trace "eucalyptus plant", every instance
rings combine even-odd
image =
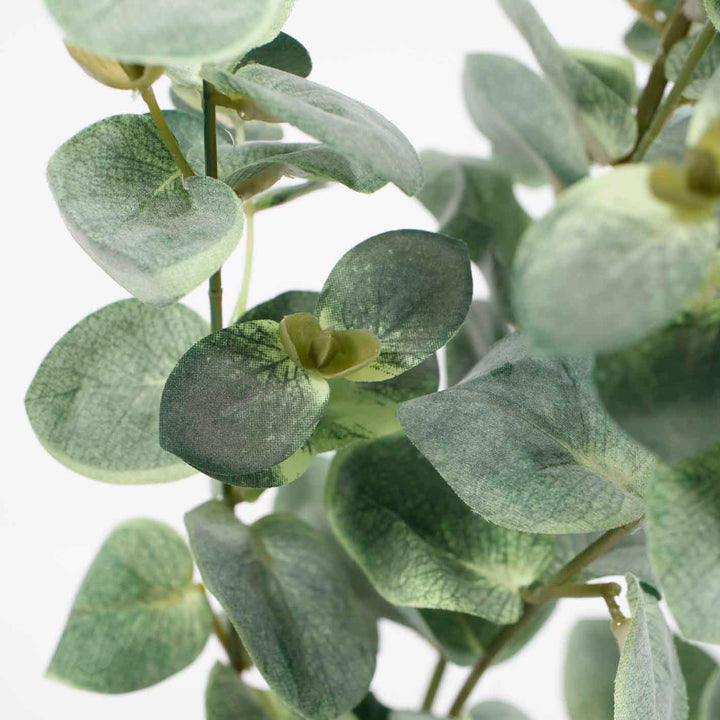
[[[430,149],[418,155],[401,132],[374,109],[308,79],[313,64],[303,44],[282,31],[294,0],[132,0],[107,5],[92,0],[45,0],[75,61],[95,82],[141,94],[149,113],[113,116],[92,124],[62,145],[48,163],[48,183],[69,232],[90,257],[130,295],[83,318],[47,353],[26,395],[26,411],[40,443],[61,463],[87,478],[116,485],[166,483],[194,475],[214,478],[213,496],[185,516],[187,539],[153,519],[130,519],[111,531],[82,582],[47,676],[98,693],[126,693],[154,685],[194,662],[214,632],[225,651],[206,681],[207,720],[376,718],[401,717],[371,694],[379,619],[406,625],[436,649],[439,658],[419,711],[401,710],[419,719],[430,714],[448,662],[472,668],[445,716],[484,720],[528,720],[525,712],[498,700],[466,707],[485,671],[515,655],[540,631],[561,598],[594,598],[608,619],[580,621],[569,638],[564,676],[567,709],[572,720],[717,720],[720,716],[720,666],[698,643],[720,644],[720,276],[717,224],[720,182],[720,0],[628,0],[638,19],[625,35],[628,56],[561,47],[528,0],[497,0],[535,55],[541,74],[508,57],[479,52],[466,57],[463,85],[467,111],[492,148],[490,157],[455,156]],[[422,203],[438,221],[438,232],[400,228],[369,238],[339,259],[320,290],[290,290],[248,309],[254,216],[332,184],[371,194],[390,182]],[[223,320],[221,268],[244,237],[247,261],[234,313]],[[531,217],[514,194],[518,185],[551,186],[556,201],[543,217]],[[274,511],[251,525],[243,521],[243,505],[273,491]],[[208,281],[210,323],[179,301]],[[152,87],[167,75],[175,109],[161,109]],[[490,295],[473,300],[471,262],[486,278]],[[298,128],[313,141],[284,142],[283,124]],[[252,666],[263,675],[267,691],[245,682]],[[637,89],[637,63],[649,63],[647,83]]]

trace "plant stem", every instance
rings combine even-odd
[[[697,66],[716,35],[716,29],[708,20],[697,38],[669,94],[655,114],[649,127],[641,139],[632,157],[633,162],[640,162],[652,143],[660,133],[665,124],[680,103],[683,92],[691,80]]]
[[[642,518],[625,525],[608,531],[569,562],[544,585],[536,594],[535,602],[526,604],[522,615],[516,623],[504,627],[494,638],[488,646],[481,660],[475,665],[459,692],[449,711],[449,717],[457,717],[460,713],[479,680],[501,651],[533,618],[538,612],[547,598],[545,593],[552,594],[552,589],[564,585],[617,543],[622,538],[640,525]]]
[[[421,709],[424,712],[429,713],[431,709],[439,688],[447,666],[447,659],[445,655],[440,654],[425,695]]]
[[[184,177],[191,177],[195,174],[183,154],[174,135],[170,129],[164,116],[158,104],[152,86],[142,91],[141,95],[149,110],[154,123],[161,137]]]
[[[544,589],[540,603],[552,599],[569,598],[604,598],[615,597],[621,593],[621,587],[616,583],[569,583],[555,586],[550,588]],[[524,600],[529,603],[534,603],[538,602],[536,593],[531,591],[522,594]]]
[[[249,290],[252,272],[254,252],[254,217],[255,213],[252,199],[245,202],[246,227],[244,271],[241,288],[231,321],[233,323],[237,321],[244,313],[247,309]]]

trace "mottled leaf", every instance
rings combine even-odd
[[[125,300],[107,306],[83,319],[54,346],[43,361],[26,395],[25,405],[32,426],[39,440],[51,455],[74,471],[97,480],[121,484],[154,483],[174,480],[194,474],[194,470],[174,456],[162,450],[158,442],[158,417],[163,384],[181,355],[209,331],[207,323],[190,309],[178,304],[163,308],[155,308],[133,300]]]
[[[149,116],[121,115],[103,120],[81,131],[56,152],[48,165],[48,181],[66,225],[79,245],[117,282],[142,301],[161,305],[173,302],[198,286],[222,265],[237,244],[243,229],[242,204],[226,184],[211,178],[192,177],[184,180]],[[167,117],[181,144],[186,145],[185,134],[201,128],[200,121],[172,111]]]
[[[493,153],[500,165],[507,168],[521,182],[531,185],[543,184],[551,180],[560,187],[576,182],[588,173],[588,164],[584,144],[576,128],[571,114],[555,90],[533,72],[512,58],[489,54],[473,54],[466,57],[464,76],[464,92],[466,104],[473,120],[478,128],[492,143]]]
[[[192,550],[206,585],[223,606],[255,664],[272,690],[287,704],[304,717],[321,720],[330,720],[357,705],[367,692],[374,669],[377,640],[374,625],[350,592],[346,569],[332,547],[319,532],[290,515],[271,515],[248,527],[239,522],[230,508],[222,502],[212,501],[188,513],[186,519]]]
[[[652,456],[618,429],[603,410],[594,393],[591,381],[592,362],[586,358],[555,360],[534,350],[525,336],[517,332],[496,344],[465,380],[449,390],[404,403],[399,410],[400,422],[412,441],[465,503],[492,523],[521,531],[551,533],[577,533],[610,529],[632,521],[644,513],[643,495],[655,462]]]
[[[520,325],[539,346],[555,352],[588,352],[613,350],[637,340],[671,321],[689,301],[706,276],[715,254],[718,234],[716,221],[710,209],[688,209],[666,203],[653,196],[649,186],[650,166],[634,164],[582,182],[563,194],[552,210],[531,226],[521,241],[514,264],[514,305]]]
[[[193,583],[193,564],[186,545],[174,530],[158,522],[147,520],[134,520],[120,524],[106,540],[94,560],[79,590],[61,639],[47,671],[49,677],[79,688],[104,693],[124,693],[148,687],[178,672],[194,661],[202,650],[213,628],[213,616],[202,587]]]

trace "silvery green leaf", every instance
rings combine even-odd
[[[125,300],[107,306],[83,319],[56,344],[44,359],[26,395],[25,405],[32,426],[39,440],[51,455],[74,471],[100,481],[122,484],[153,483],[175,480],[194,474],[194,470],[174,456],[162,450],[158,442],[158,418],[162,388],[175,363],[188,348],[209,332],[208,324],[190,309],[178,304],[163,308],[155,308],[133,300]]]
[[[490,524],[474,513],[459,499],[404,436],[397,435],[349,447],[337,455],[331,468],[326,495],[327,510],[335,533],[346,549],[364,570],[378,591],[393,604],[459,611],[479,616],[496,623],[510,624],[520,617],[524,605],[519,591],[540,578],[552,559],[553,538],[513,532]]]
[[[408,436],[462,500],[490,522],[519,531],[561,534],[607,530],[630,522],[645,513],[644,494],[655,464],[654,457],[624,434],[608,417],[596,397],[591,383],[592,362],[589,358],[552,359],[534,349],[525,335],[516,333],[497,343],[464,381],[449,390],[404,403],[399,410],[399,419]]]
[[[625,157],[634,147],[637,136],[637,127],[632,106],[621,96],[560,47],[536,11],[528,0],[499,0],[501,7],[528,43],[547,77],[572,104],[586,130],[593,145],[611,161]]]
[[[594,75],[630,105],[636,103],[637,89],[633,62],[630,58],[610,53],[586,50],[569,50],[568,54]]]
[[[319,292],[309,291],[287,291],[249,309],[236,322],[241,323],[256,320],[270,320],[280,323],[285,316],[297,313],[314,312],[319,296]]]
[[[624,37],[624,42],[629,51],[640,60],[647,63],[652,63],[659,53],[661,46],[661,37],[659,32],[643,19],[638,19],[630,28],[626,33]]]
[[[466,57],[464,75],[464,92],[466,104],[476,126],[492,143],[494,156],[518,181],[531,185],[541,185],[551,180],[560,187],[570,185],[585,176],[589,169],[584,143],[576,128],[571,114],[554,89],[529,69],[512,58],[490,54],[473,54]]]
[[[365,166],[379,177],[394,183],[409,195],[415,194],[422,186],[422,169],[417,155],[403,134],[380,114],[363,104],[325,87],[288,73],[259,65],[248,65],[234,74],[210,67],[204,68],[203,77],[225,94],[250,98],[257,107],[277,120],[290,123],[336,152]]]
[[[500,701],[486,701],[472,707],[467,714],[468,720],[529,720],[527,715],[510,704]]]
[[[571,720],[614,720],[614,685],[620,654],[609,619],[602,620],[580,620],[573,628],[567,643],[564,670],[564,690],[566,706]]]
[[[716,251],[718,228],[712,210],[683,208],[661,201],[649,190],[650,165],[629,165],[581,182],[563,194],[550,212],[531,226],[522,239],[515,258],[513,287],[514,307],[520,325],[540,347],[555,352],[575,353],[614,350],[637,340],[670,322],[690,300],[709,272]]]
[[[711,77],[720,66],[720,40],[716,37],[703,55],[694,72],[691,81],[683,90],[683,97],[693,100],[700,99]],[[675,82],[697,38],[694,36],[682,39],[674,45],[667,58],[665,65],[665,72],[669,81]]]
[[[134,520],[120,524],[107,538],[95,558],[78,592],[61,639],[47,671],[48,676],[72,686],[101,693],[125,693],[150,686],[178,672],[194,661],[202,650],[213,628],[213,616],[202,587],[194,584],[192,559],[184,542],[176,532],[164,524],[148,520]]]
[[[68,41],[100,55],[116,58],[127,63],[150,64],[175,64],[208,62],[242,54],[273,39],[289,16],[295,0],[244,0],[240,3],[230,0],[161,0],[150,3],[140,0],[131,0],[99,6],[95,0],[45,0],[48,9],[63,31]]]
[[[707,684],[702,696],[699,720],[717,720],[720,716],[720,670],[716,670],[711,679]]]
[[[494,343],[498,341],[507,334],[509,329],[500,317],[493,303],[483,300],[474,300],[467,317],[460,330],[446,346],[446,358],[448,381],[448,385],[452,386],[460,382],[487,353]]]
[[[681,668],[675,649],[672,636],[663,616],[657,598],[646,591],[634,576],[628,574],[628,602],[631,610],[632,620],[623,644],[615,684],[615,709],[614,720],[686,720],[688,716],[687,694]]]
[[[687,145],[690,147],[697,145],[711,126],[720,120],[720,71],[717,71],[709,80],[701,97],[695,108],[692,119],[689,126],[687,137]]]
[[[374,623],[363,610],[350,591],[346,569],[331,545],[319,532],[290,515],[270,515],[248,527],[239,522],[230,508],[222,502],[211,501],[192,511],[186,518],[191,547],[205,584],[222,605],[253,661],[272,690],[297,713],[311,719],[331,720],[357,705],[367,692],[374,671],[377,639]]]
[[[651,558],[669,607],[684,637],[693,640],[720,643],[720,621],[717,610],[717,600],[720,589],[720,486],[717,481],[717,474],[720,467],[720,443],[711,450],[673,468],[660,466],[652,480],[649,504],[648,530]]]
[[[299,183],[275,187],[260,195],[255,198],[253,204],[255,212],[280,206],[305,195],[328,187],[328,183],[317,181],[306,181]]]
[[[226,184],[211,178],[192,177],[184,180],[149,116],[121,115],[103,120],[81,131],[56,152],[48,165],[48,181],[65,222],[76,241],[111,277],[142,301],[160,305],[172,303],[198,286],[220,267],[238,243],[243,227],[242,204]],[[198,120],[175,113],[173,127],[185,145],[190,124],[197,129]]]
[[[718,665],[714,658],[699,647],[683,640],[676,636],[674,640],[677,654],[686,684],[688,700],[688,720],[702,720],[702,709],[703,695],[712,684],[712,679],[718,670]]]
[[[283,135],[283,127],[277,124],[267,123],[260,121],[247,121],[243,123],[244,139],[249,142],[258,141],[277,141],[282,139]]]
[[[324,286],[315,313],[324,327],[333,326],[338,330],[361,329],[372,332],[383,344],[378,361],[351,376],[353,380],[370,381],[389,379],[416,366],[448,342],[464,321],[471,303],[472,281],[466,243],[437,234],[416,230],[399,230],[381,234],[364,241],[345,254],[332,270]]]
[[[306,49],[297,39],[281,31],[277,36],[268,43],[255,48],[248,53],[237,62],[232,69],[232,73],[245,65],[256,63],[294,74],[300,77],[307,77],[312,69],[312,61]]]
[[[226,483],[250,487],[267,487],[280,484],[283,479],[269,469],[293,456],[297,460],[305,451],[298,453],[311,435],[321,416],[329,396],[329,385],[319,376],[310,374],[291,360],[281,342],[277,322],[258,320],[234,325],[199,341],[180,359],[165,385],[160,410],[160,445],[208,475]]]
[[[594,378],[601,398],[607,410],[624,429],[671,465],[700,453],[720,443],[720,301],[714,301],[705,308],[681,315],[676,321],[638,343],[620,351],[597,357]]]
[[[685,162],[686,146],[686,139],[693,113],[693,109],[687,106],[682,106],[673,114],[659,135],[649,148],[645,156],[645,162],[650,163],[656,163],[663,160],[681,164]]]
[[[510,175],[495,162],[475,158],[457,157],[434,151],[427,151],[421,154],[426,181],[417,199],[438,219],[440,233],[466,241],[471,259],[477,262],[491,249],[501,256],[509,266],[516,247],[522,234],[530,222],[530,218],[516,200]]]
[[[720,28],[720,0],[704,0],[705,8],[707,12],[708,17],[713,24],[716,28]]]

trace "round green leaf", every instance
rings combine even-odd
[[[485,701],[473,707],[466,716],[471,720],[529,720],[527,715],[510,704],[500,701]]]
[[[235,325],[205,338],[193,346],[180,360],[170,375],[163,392],[160,413],[160,445],[200,471],[225,483],[254,487],[266,487],[278,484],[280,479],[272,473],[255,476],[255,480],[266,484],[248,485],[246,475],[266,470],[288,459],[304,445],[318,422],[329,397],[329,386],[323,378],[308,373],[290,359],[281,342],[278,323],[272,321],[258,320]]]
[[[659,467],[652,481],[649,505],[648,529],[651,557],[665,597],[683,635],[689,639],[720,644],[720,621],[717,610],[717,599],[720,594],[720,486],[717,480],[720,467],[720,444],[706,453],[683,463],[673,469],[663,466]]]
[[[707,450],[720,442],[720,302],[714,301],[701,311],[682,315],[677,321],[633,346],[597,359],[594,376],[602,400],[608,411],[623,428],[671,465]]]
[[[171,64],[208,62],[242,54],[255,47],[266,43],[275,37],[291,12],[294,0],[191,0],[162,0],[149,3],[144,0],[126,0],[99,6],[97,0],[45,0],[48,9],[65,34],[68,41],[101,55],[117,58],[123,62],[145,64]]]
[[[47,671],[49,677],[82,689],[103,693],[125,693],[153,685],[186,667],[200,654],[213,628],[213,616],[202,587],[193,583],[193,564],[186,545],[174,530],[158,522],[147,520],[133,520],[119,525],[106,540],[94,560],[78,592],[61,639]]]
[[[494,54],[473,54],[466,57],[464,75],[465,102],[476,126],[492,143],[494,157],[521,182],[532,185],[544,184],[550,180],[560,187],[572,184],[587,175],[588,163],[584,143],[563,100],[543,79],[514,59]]]
[[[324,327],[334,326],[338,330],[362,329],[372,332],[382,343],[381,355],[373,364],[353,375],[350,379],[371,381],[388,379],[414,367],[448,342],[464,321],[471,301],[472,281],[467,249],[464,243],[438,234],[415,230],[401,230],[382,234],[362,242],[343,256],[333,269],[324,286],[315,313]]]
[[[624,42],[629,51],[636,57],[642,61],[648,63],[652,63],[659,53],[661,45],[661,37],[659,32],[651,25],[643,19],[638,19],[630,28],[624,36]]]
[[[333,547],[319,532],[289,515],[270,515],[248,528],[239,522],[230,508],[222,502],[211,501],[185,516],[192,549],[205,584],[222,605],[254,662],[272,690],[296,712],[311,720],[332,720],[357,705],[366,694],[374,671],[377,640],[374,624],[351,593],[346,569]]]
[[[496,252],[509,266],[520,238],[530,221],[529,217],[518,203],[513,192],[512,180],[508,173],[494,162],[472,158],[455,157],[434,151],[427,151],[421,154],[426,181],[417,199],[438,219],[440,233],[465,241],[468,245],[471,260],[478,262],[489,250]]]
[[[524,335],[516,333],[497,343],[465,380],[449,390],[404,403],[399,410],[400,422],[412,441],[465,503],[489,521],[519,531],[550,533],[576,533],[605,530],[625,524],[643,515],[645,507],[643,496],[655,463],[653,456],[626,436],[608,417],[596,397],[591,381],[592,363],[588,358],[552,359],[535,350]]]
[[[181,355],[209,331],[207,323],[191,310],[181,305],[155,308],[133,300],[124,300],[105,307],[82,320],[56,344],[43,361],[26,395],[25,403],[30,422],[39,440],[51,455],[74,471],[100,481],[122,484],[153,483],[175,480],[194,474],[194,470],[174,456],[162,450],[158,442],[158,417],[163,384]]]
[[[364,165],[378,176],[394,183],[409,195],[415,194],[423,186],[422,170],[417,155],[403,134],[380,114],[363,104],[325,87],[282,71],[259,65],[248,65],[234,74],[210,67],[203,68],[203,77],[217,87],[225,95],[249,97],[259,109],[280,121],[288,122],[323,143],[336,152]]]
[[[604,52],[585,50],[570,50],[569,55],[576,60],[624,100],[628,105],[636,102],[637,88],[635,78],[635,71],[633,61],[629,58],[622,56]]]
[[[242,204],[226,184],[212,178],[192,177],[184,181],[173,159],[148,116],[122,115],[105,119],[85,129],[68,141],[55,154],[48,165],[48,181],[67,227],[81,247],[117,282],[142,301],[161,305],[173,302],[199,285],[222,265],[239,241],[243,226]],[[196,128],[199,121],[188,117],[173,123],[182,143],[186,144],[182,132],[191,122]]]
[[[547,77],[572,104],[575,111],[593,140],[597,150],[611,160],[624,158],[634,147],[637,136],[637,126],[632,105],[602,80],[561,48],[528,0],[499,0],[501,6],[531,48]]]
[[[474,513],[455,495],[433,468],[402,434],[347,448],[335,457],[328,481],[326,499],[329,516],[336,534],[347,550],[364,570],[378,591],[389,601],[401,605],[459,611],[479,616],[496,623],[508,624],[517,621],[524,605],[519,591],[539,578],[552,560],[553,538],[511,532],[490,524]]]
[[[684,641],[676,636],[674,640],[676,650],[686,684],[688,700],[688,720],[702,720],[702,702],[704,693],[712,684],[712,679],[718,670],[718,665],[714,658],[697,646]],[[713,719],[717,720],[718,715]]]
[[[514,304],[520,325],[542,347],[552,351],[573,353],[613,350],[637,340],[671,321],[689,301],[706,276],[715,254],[718,233],[716,220],[710,211],[684,209],[661,201],[652,194],[649,186],[650,166],[637,165],[624,167],[580,183],[563,194],[552,210],[529,228],[519,247],[514,264]]]
[[[700,99],[711,77],[720,66],[720,39],[716,37],[702,56],[693,74],[691,81],[683,90],[683,97],[693,100]],[[669,81],[675,82],[697,38],[696,35],[682,39],[674,45],[665,62],[665,73]]]
[[[312,61],[306,48],[297,40],[284,32],[280,32],[275,38],[268,43],[255,48],[245,55],[233,68],[233,72],[246,65],[253,63],[275,68],[302,77],[307,77],[312,71]]]

